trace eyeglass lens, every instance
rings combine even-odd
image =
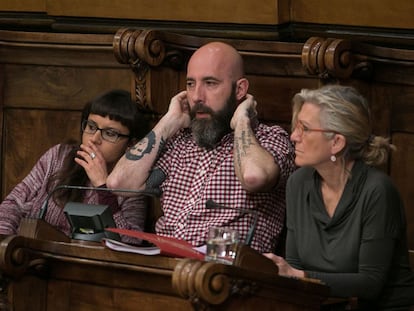
[[[120,136],[127,137],[127,135],[123,135],[111,129],[102,129],[97,126],[94,122],[88,120],[84,120],[82,123],[82,130],[86,133],[90,134],[94,134],[99,130],[103,139],[108,141],[111,142],[116,142]]]

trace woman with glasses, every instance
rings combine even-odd
[[[288,179],[286,196],[287,208],[287,235],[285,259],[272,254],[264,254],[277,264],[280,275],[296,277],[306,277],[318,279],[330,286],[332,296],[343,297],[357,297],[360,310],[408,310],[414,303],[414,275],[409,266],[404,209],[398,190],[387,175],[374,167],[384,163],[393,147],[385,137],[373,135],[372,131],[370,110],[367,102],[354,88],[336,85],[329,85],[315,90],[303,90],[294,96],[291,140],[295,143],[296,163],[300,168]]]
[[[131,99],[129,92],[121,90],[112,90],[94,99],[86,104],[82,112],[80,127],[82,132],[81,143],[58,144],[50,149],[40,158],[31,171],[11,192],[0,205],[0,234],[16,234],[21,219],[26,217],[37,218],[45,201],[47,205],[47,211],[44,216],[45,220],[69,236],[71,228],[63,212],[63,208],[67,202],[82,202],[88,204],[99,204],[111,206],[116,227],[137,230],[143,230],[146,216],[146,200],[141,196],[133,196],[129,198],[120,197],[108,191],[99,191],[92,189],[78,189],[68,188],[58,189],[62,186],[80,186],[88,188],[105,188],[107,175],[112,171],[115,164],[128,148],[148,133],[149,123],[139,111],[137,106]],[[123,242],[135,242],[127,237],[122,236]]]

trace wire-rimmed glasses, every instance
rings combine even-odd
[[[305,133],[312,132],[316,132],[331,133],[338,134],[340,133],[334,130],[317,128],[310,128],[302,123],[301,121],[297,121],[294,130],[296,130],[298,135],[301,136]]]

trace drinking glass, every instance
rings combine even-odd
[[[239,240],[239,234],[236,230],[226,227],[212,227],[208,229],[207,240],[207,248],[205,258],[206,261],[212,261],[231,265],[235,259]]]

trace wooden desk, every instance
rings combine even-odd
[[[319,310],[320,305],[328,294],[328,288],[323,285],[308,281],[280,277],[273,273],[267,273],[214,263],[187,259],[178,259],[160,256],[147,256],[118,252],[107,249],[97,243],[76,243],[49,241],[20,236],[6,236],[0,243],[0,268],[10,279],[8,291],[8,298],[15,311],[30,310],[88,311],[97,310],[109,311],[140,310],[255,310]]]

